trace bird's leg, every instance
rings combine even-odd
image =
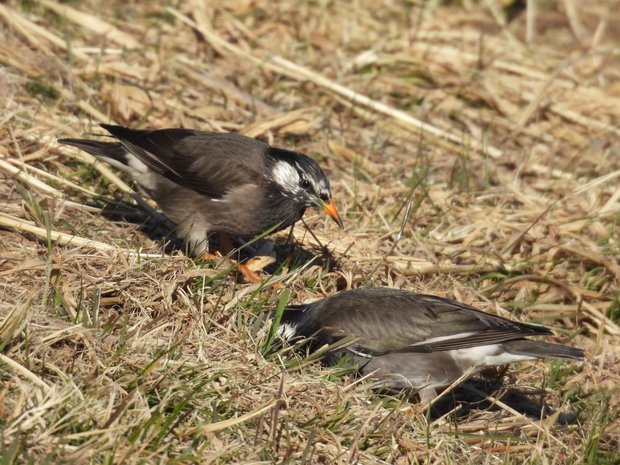
[[[210,250],[208,238],[206,237],[199,242],[190,242],[189,245],[190,250],[193,250],[196,254],[197,258],[207,261],[214,261],[222,259],[222,254],[218,251],[211,252]]]
[[[437,390],[431,387],[425,387],[418,391],[418,393],[420,400],[420,407],[421,411],[425,411],[428,407],[437,396]]]
[[[227,256],[234,250],[234,245],[233,247],[232,241],[229,234],[224,233],[218,233],[219,241],[219,249],[222,255]]]
[[[289,233],[287,237],[286,244],[289,245],[291,244],[294,237],[293,235],[294,229],[296,222],[294,222],[290,227]]]
[[[293,233],[296,222],[294,222],[291,226],[287,237],[286,244],[290,249],[287,257],[287,261],[289,268],[293,261],[294,247],[295,246],[290,247],[292,245],[294,238],[294,237]]]

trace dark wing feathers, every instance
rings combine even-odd
[[[305,329],[307,337],[314,335],[324,343],[332,343],[343,337],[352,335],[360,339],[354,348],[364,353],[377,354],[392,352],[432,352],[466,348],[509,341],[530,336],[552,334],[549,329],[517,322],[483,312],[467,305],[433,296],[416,294],[410,292],[379,289],[359,289],[354,291],[347,291],[307,306],[306,311],[292,310],[294,317]]]
[[[531,334],[525,334],[521,332],[517,332],[506,330],[487,329],[488,330],[463,337],[434,342],[415,344],[395,350],[395,352],[407,352],[426,353],[468,348],[497,343],[503,343],[511,340],[520,339]]]
[[[182,176],[174,168],[174,160],[176,157],[178,163],[180,157],[174,155],[174,147],[175,143],[191,135],[191,132],[184,129],[170,129],[157,131],[137,130],[112,125],[102,124],[101,126],[120,141],[125,149],[140,159],[143,163],[156,172],[179,184],[182,182]]]
[[[101,126],[118,139],[125,148],[151,169],[179,185],[189,188],[211,198],[220,198],[232,188],[247,184],[258,184],[262,179],[264,163],[264,155],[269,151],[269,146],[261,141],[237,134],[223,133],[212,133],[183,129],[137,130],[110,125]]]

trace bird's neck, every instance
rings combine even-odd
[[[293,201],[278,189],[274,186],[270,186],[270,190],[265,197],[264,206],[260,212],[270,212],[258,219],[258,222],[264,230],[270,229],[276,225],[280,225],[277,230],[285,229],[295,223],[303,216],[306,207]]]

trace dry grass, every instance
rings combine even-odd
[[[613,1],[528,1],[529,10],[518,12],[518,2],[359,1],[353,2],[238,1],[211,8],[196,0],[177,3],[11,0],[0,3],[0,407],[1,463],[449,463],[618,464],[620,359],[620,128],[620,26]],[[238,285],[225,262],[217,267],[194,262],[179,252],[164,253],[166,222],[145,220],[149,204],[134,197],[125,177],[54,140],[100,132],[96,123],[113,121],[137,127],[184,127],[239,131],[317,156],[331,178],[337,202],[346,220],[345,233],[314,211],[306,220],[324,247],[332,251],[331,261],[302,226],[296,228],[296,263],[276,270],[264,286]],[[556,340],[586,348],[589,360],[581,366],[548,362],[513,366],[498,389],[482,386],[488,400],[448,405],[431,419],[403,397],[373,393],[368,382],[293,355],[289,349],[269,346],[268,322],[251,318],[283,301],[301,302],[349,287],[389,285],[456,298],[492,312],[559,327]],[[408,199],[414,200],[400,240],[396,242]],[[108,214],[114,203],[132,222]],[[448,401],[463,395],[456,390],[445,396]]]

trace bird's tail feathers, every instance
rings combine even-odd
[[[549,343],[523,339],[524,340],[518,340],[506,342],[501,345],[511,354],[518,355],[529,356],[539,358],[558,358],[574,360],[584,360],[584,351],[579,348],[571,347],[558,344]]]
[[[76,147],[89,153],[97,158],[131,174],[134,170],[129,166],[129,154],[122,144],[117,142],[102,142],[83,139],[66,138],[68,139],[58,139],[59,143]]]

